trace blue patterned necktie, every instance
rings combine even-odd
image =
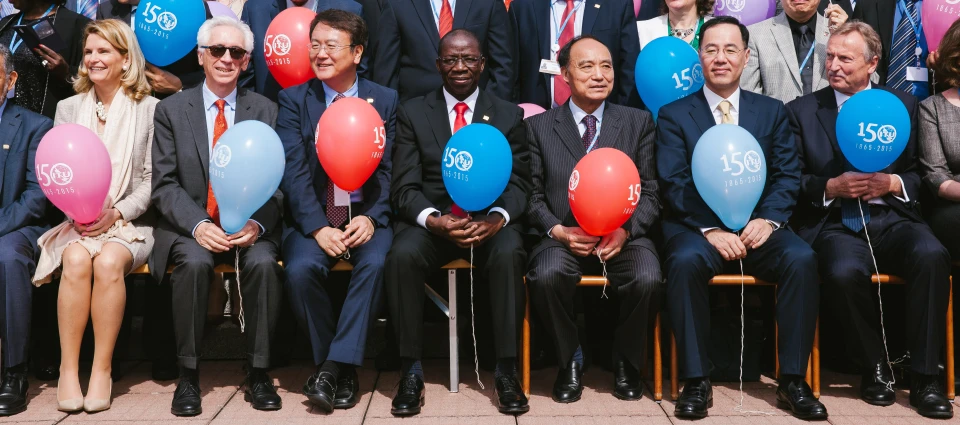
[[[582,121],[586,125],[586,130],[582,137],[582,141],[585,149],[589,149],[589,148],[595,137],[597,132],[596,128],[597,118],[592,115],[586,115]]]
[[[864,223],[869,223],[870,219],[870,215],[869,204],[866,202],[862,202],[857,199],[841,198],[841,220],[843,225],[851,230],[855,233],[859,233],[864,227]],[[849,163],[845,161],[845,171],[856,171]],[[861,219],[861,205],[863,216]]]
[[[896,25],[891,52],[887,85],[892,88],[915,94],[914,89],[915,84],[907,79],[907,68],[911,66],[917,66],[916,61],[917,38],[911,21],[919,24],[919,13],[914,0],[901,0],[904,5],[909,16],[904,16],[903,9],[899,9],[901,13],[901,19]]]
[[[77,13],[78,13],[92,20],[96,20],[96,15],[99,4],[99,0],[77,0]]]

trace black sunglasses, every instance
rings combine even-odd
[[[202,48],[206,49],[216,58],[221,58],[229,49],[231,58],[235,60],[241,60],[247,52],[245,49],[238,47],[228,47],[221,45],[216,45],[214,46],[199,46]]]

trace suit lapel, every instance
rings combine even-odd
[[[584,12],[582,26],[580,34],[591,34],[595,22],[599,13],[601,4],[601,0],[586,0],[583,6],[582,14]]]
[[[485,93],[484,91],[480,90],[471,123],[480,123],[493,125],[491,123],[494,119],[495,109],[493,108],[493,104],[489,97]]]
[[[716,125],[716,122],[704,95],[702,89],[691,96],[695,96],[695,100],[691,104],[690,115],[701,131],[701,134],[705,132],[710,128]]]
[[[568,101],[557,108],[559,112],[556,116],[556,123],[554,129],[560,139],[574,158],[578,160],[586,154],[586,150],[583,145],[582,139],[577,128],[577,124],[574,120]]]
[[[5,146],[0,146],[0,191],[2,191],[5,172],[5,161],[10,150],[15,148],[14,144],[18,141],[14,138],[21,124],[21,120],[19,114],[15,114],[12,110],[12,106],[8,103],[5,108],[2,119],[0,119],[0,142]],[[29,143],[28,139],[21,142]]]
[[[879,35],[885,47],[883,53],[883,57],[888,58],[890,57],[890,52],[893,42],[894,23],[895,15],[893,9],[896,2],[893,1],[885,2],[878,1],[874,3],[876,10],[876,15],[879,21],[879,27],[878,29]],[[890,7],[888,9],[883,6],[885,6]]]
[[[431,41],[431,45],[434,51],[438,51],[440,38],[439,37],[439,31],[430,2],[432,0],[411,0],[428,36]]]
[[[825,67],[826,47],[829,38],[828,27],[828,21],[819,13],[816,17],[817,21],[816,25],[815,44],[814,46],[815,50],[813,58],[812,90],[816,91],[827,86],[828,84],[823,75]]]
[[[835,92],[831,89],[825,89],[816,92],[815,95],[818,101],[818,108],[816,112],[817,117],[827,136],[836,155],[842,157],[836,137],[836,123],[839,109],[836,100]]]
[[[739,126],[740,126],[752,134],[757,135],[757,126],[759,118],[759,112],[753,102],[755,98],[751,93],[741,89],[740,96]]]
[[[549,0],[537,1],[532,2],[534,11],[533,15],[535,20],[538,37],[540,59],[550,59],[552,40],[550,40],[550,24],[548,20],[551,19],[551,4]]]
[[[593,149],[597,149],[603,147],[615,147],[619,139],[620,127],[621,127],[619,111],[610,103],[606,103],[602,119],[602,123],[596,144]]]
[[[206,186],[209,179],[209,161],[210,153],[205,109],[203,99],[202,87],[197,87],[192,94],[188,101],[189,106],[184,112],[186,116],[194,135],[195,143],[203,170],[204,185]]]
[[[316,132],[317,124],[319,121],[327,106],[326,107],[325,93],[322,85],[319,80],[313,79],[307,91],[305,105],[310,125],[310,133],[315,140],[316,136]]]
[[[425,102],[429,109],[427,112],[427,118],[433,131],[434,136],[439,148],[443,150],[447,142],[452,135],[448,111],[442,89],[434,91],[433,95],[427,95]]]
[[[798,87],[802,87],[801,78],[799,71],[799,63],[797,59],[795,46],[793,44],[793,36],[785,14],[781,14],[774,18],[773,24],[771,27],[772,36],[785,60],[786,64],[795,83]]]
[[[469,15],[470,8],[472,4],[472,0],[457,0],[455,5],[454,16],[453,28],[461,28],[465,27],[467,19]],[[438,33],[439,36],[439,30]]]
[[[235,108],[234,125],[243,121],[255,119],[256,117],[252,115],[250,103],[246,101],[247,91],[246,89],[239,89],[238,92]]]

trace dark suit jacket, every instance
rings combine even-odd
[[[641,2],[641,7],[637,15],[636,20],[639,21],[651,19],[659,16],[664,14],[660,12],[660,6],[661,2],[654,0],[645,0]]]
[[[676,227],[683,225],[698,231],[702,228],[714,227],[729,230],[703,200],[696,188],[692,176],[691,166],[692,156],[696,145],[703,134],[716,123],[702,89],[695,93],[660,108],[658,123],[657,165],[669,214],[663,225],[665,241],[683,229]],[[767,168],[766,186],[751,218],[762,218],[785,224],[789,221],[800,190],[800,169],[797,157],[797,148],[792,138],[787,111],[782,102],[775,99],[740,89],[740,101],[739,124],[756,138],[763,152]]]
[[[887,81],[888,71],[894,32],[894,19],[898,0],[858,0],[856,9],[850,19],[863,21],[869,25],[878,32],[882,45],[882,54],[876,71],[879,77],[879,84],[885,85]]]
[[[401,102],[429,94],[443,86],[436,64],[440,39],[438,29],[429,0],[384,0],[384,7],[379,22],[376,58],[377,64],[372,75],[374,82],[394,89],[399,92]],[[454,9],[453,29],[465,28],[476,35],[480,42],[481,50],[486,59],[486,67],[480,81],[480,87],[503,99],[511,99],[515,78],[517,38],[509,21],[503,0],[457,0]]]
[[[49,204],[37,180],[35,169],[35,156],[40,140],[53,126],[52,120],[6,101],[7,104],[0,119],[0,185],[0,238],[12,232],[19,231],[35,242],[52,223],[59,222],[58,217],[51,217]]]
[[[55,115],[58,102],[75,94],[70,80],[75,76],[83,57],[83,30],[90,20],[64,7],[60,7],[57,12],[53,24],[55,30],[63,40],[67,46],[65,50],[57,52],[61,55],[69,67],[68,76],[64,79],[55,78],[51,75],[41,114],[53,119]],[[11,31],[19,14],[13,14],[0,19],[0,33]],[[25,44],[22,48],[26,48]]]
[[[157,282],[161,281],[166,269],[169,253],[174,241],[180,236],[191,238],[194,227],[203,220],[212,220],[206,211],[209,176],[209,145],[205,111],[203,101],[202,87],[196,87],[175,94],[160,102],[155,109],[154,140],[152,154],[153,169],[151,201],[161,215],[154,230],[155,245],[149,260],[151,273]],[[258,120],[275,128],[277,109],[275,104],[262,96],[241,88],[238,93],[234,123],[250,120]],[[251,217],[261,224],[266,231],[262,237],[273,242],[279,247],[281,208],[280,191]]]
[[[791,116],[791,125],[799,155],[801,171],[801,190],[796,213],[791,223],[800,237],[812,244],[828,216],[830,209],[823,202],[827,181],[844,173],[846,161],[839,147],[836,136],[836,123],[839,111],[834,90],[828,87],[789,102],[786,107]],[[922,223],[918,204],[921,194],[921,177],[919,173],[917,132],[918,102],[916,97],[897,90],[873,86],[895,94],[904,103],[911,117],[911,134],[906,148],[896,162],[880,172],[899,175],[904,185],[903,190],[911,202],[905,203],[890,194],[882,198],[888,205],[903,216]]]
[[[587,153],[572,114],[569,102],[527,120],[531,154],[531,169],[533,189],[529,204],[528,219],[532,232],[541,238],[546,236],[548,231],[558,224],[569,227],[579,226],[570,208],[568,197],[568,185],[570,176],[577,164]],[[618,149],[633,159],[639,171],[641,180],[641,196],[633,215],[622,227],[630,233],[630,240],[642,237],[650,238],[649,231],[659,219],[661,207],[656,169],[654,163],[655,129],[651,114],[646,111],[607,103],[602,118],[602,123],[595,149],[607,147]]]
[[[403,103],[399,109],[397,136],[394,153],[394,169],[391,193],[392,204],[400,219],[396,226],[397,233],[407,226],[417,226],[417,216],[426,208],[435,208],[445,214],[450,213],[453,202],[445,188],[442,176],[442,158],[444,149],[451,136],[451,125],[442,87],[427,95]],[[511,216],[508,225],[519,225],[526,209],[531,188],[528,145],[522,109],[481,90],[476,103],[472,123],[482,123],[492,125],[504,134],[511,147],[513,160],[512,174],[504,193],[490,206],[502,208]]]
[[[615,71],[614,89],[608,100],[613,103],[638,107],[643,106],[635,88],[634,75],[635,67],[640,48],[638,31],[631,0],[587,0],[577,13],[583,13],[582,35],[588,34],[598,38],[610,51]],[[555,59],[551,46],[553,41],[550,37],[551,20],[553,16],[550,10],[551,2],[547,0],[515,0],[511,5],[510,13],[516,27],[528,35],[519,45],[517,81],[518,103],[535,103],[547,109],[551,107],[550,82],[554,75],[539,72],[541,59]]]
[[[323,206],[326,202],[328,178],[319,160],[315,146],[317,122],[327,108],[323,86],[319,80],[314,79],[306,83],[283,90],[279,93],[279,110],[277,130],[283,143],[286,154],[286,167],[280,187],[285,196],[286,213],[284,219],[286,236],[288,229],[294,229],[306,235],[329,225]],[[362,186],[363,204],[353,205],[353,214],[370,216],[380,228],[388,226],[390,213],[389,198],[392,162],[391,152],[395,135],[395,127],[398,102],[396,92],[361,78],[358,82],[358,97],[362,99],[373,99],[372,103],[383,120],[386,133],[386,143],[383,156],[375,172]]]
[[[241,20],[249,25],[254,35],[254,48],[251,54],[251,64],[247,71],[242,74],[239,86],[251,89],[273,101],[277,101],[277,96],[282,88],[276,81],[267,67],[263,44],[268,27],[275,17],[288,6],[285,0],[248,0],[245,4],[241,16]],[[318,0],[317,12],[332,9],[338,9],[364,16],[363,6],[353,0]],[[362,76],[366,71],[366,59],[371,53],[369,44],[365,47],[364,58],[361,63],[360,72]],[[307,55],[307,51],[290,53]]]

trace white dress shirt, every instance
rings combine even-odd
[[[455,106],[461,102],[443,88],[443,92],[447,108],[452,134],[456,116]],[[468,108],[464,113],[464,118],[467,125],[471,124],[479,92],[479,87],[462,102],[466,104]],[[428,216],[432,215],[439,216],[441,212],[435,208],[431,207],[423,210],[417,217],[417,223],[422,227],[426,228],[426,221]],[[510,216],[503,208],[497,207],[493,207],[488,211],[488,215],[495,212],[501,214],[505,220],[504,226],[510,222]]]
[[[842,108],[843,104],[852,96],[834,90],[835,94],[835,98],[838,106],[838,111]],[[903,197],[892,194],[895,198],[905,203],[910,201],[901,177],[897,174],[893,174],[900,182],[903,194]],[[888,205],[882,198],[875,198],[868,201],[868,204],[877,205]],[[823,204],[825,208],[830,206],[835,199],[827,199],[824,192]],[[872,83],[868,83],[868,85],[864,90],[872,89]]]
[[[577,125],[578,130],[581,137],[582,138],[586,131],[587,127],[583,120],[587,115],[591,115],[595,117],[597,121],[596,124],[596,131],[595,140],[599,138],[605,106],[605,102],[602,103],[593,113],[589,114],[584,111],[571,99],[569,104],[574,120]]]
[[[558,42],[559,37],[558,28],[563,25],[563,14],[566,8],[566,0],[552,0],[550,15],[550,36],[549,40],[551,47],[549,60],[556,60],[558,52],[552,50],[552,45]],[[574,33],[574,37],[581,35],[583,18],[585,7],[584,8],[585,0],[574,0],[574,7],[577,14],[567,24],[567,26],[573,25]],[[560,106],[554,101],[554,79],[550,77],[550,95],[552,107]]]

